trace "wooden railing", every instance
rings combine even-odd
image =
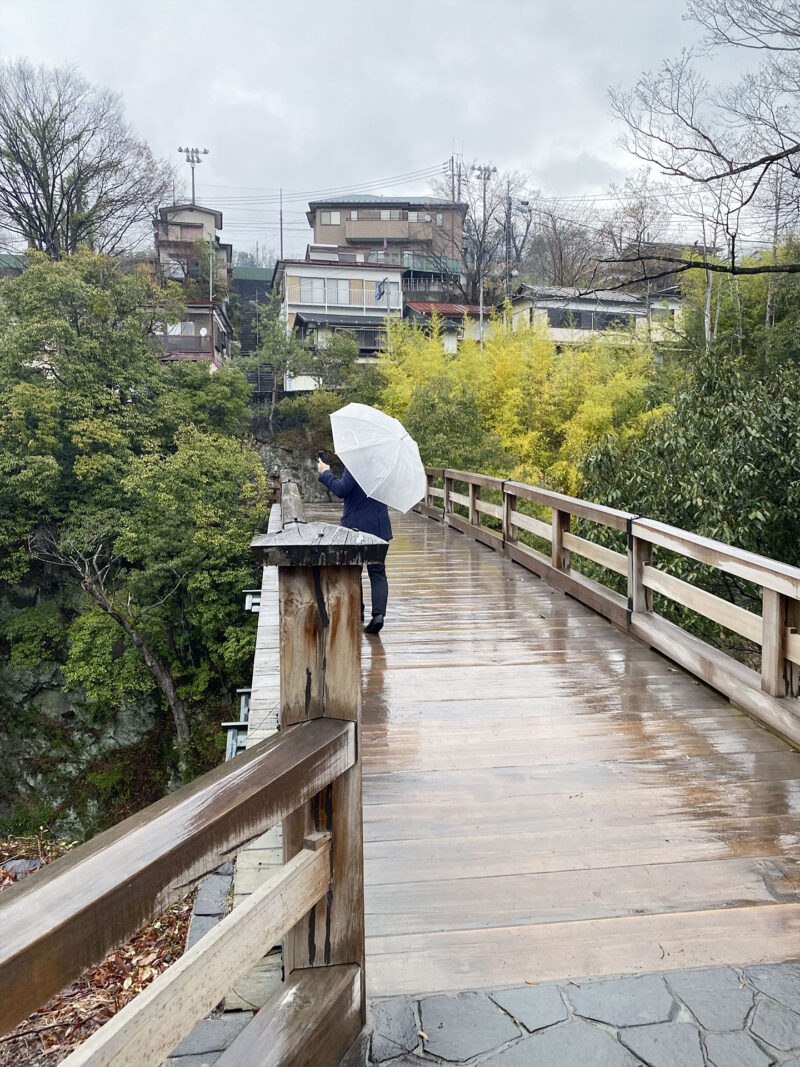
[[[64,1065],[156,1067],[256,962],[284,937],[286,981],[217,1062],[222,1067],[257,1067],[290,1063],[336,1064],[358,1036],[364,1021],[364,921],[360,759],[360,577],[362,563],[384,559],[386,542],[327,524],[306,522],[297,486],[282,474],[282,511],[274,507],[268,534],[255,538],[252,547],[261,563],[278,566],[281,652],[281,732],[107,831],[3,893],[0,899],[0,1032],[5,1033],[190,889],[193,884],[270,826],[284,823],[284,866],[65,1060]]]
[[[488,545],[539,575],[554,587],[578,599],[678,663],[795,745],[800,744],[800,606],[800,569],[647,518],[521,483],[458,470],[426,468],[428,486],[424,502],[418,510]],[[762,590],[762,611],[758,615],[677,577],[654,564],[654,549],[665,550],[755,585]],[[760,673],[686,631],[653,610],[654,591],[760,646],[761,654]],[[573,517],[623,533],[626,552],[618,551],[570,531]],[[625,578],[627,597],[577,570],[571,563],[573,554]],[[529,501],[550,512],[550,522],[519,511],[519,501]],[[523,530],[550,544],[549,555],[519,541]],[[483,490],[494,490],[496,502],[481,499]],[[490,516],[494,530],[484,525],[483,516]]]

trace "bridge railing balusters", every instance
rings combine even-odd
[[[428,491],[419,511],[496,549],[659,650],[720,691],[760,721],[795,744],[800,744],[800,595],[800,569],[633,514],[529,485],[465,471],[428,469]],[[664,549],[762,587],[762,610],[760,615],[725,600],[656,566],[653,549]],[[654,592],[750,640],[761,647],[761,666],[758,672],[684,630],[654,610]],[[571,532],[572,516],[627,535],[627,548],[624,553]],[[572,566],[573,554],[627,578],[626,596]],[[527,500],[551,511],[551,522],[519,511],[519,500]],[[530,533],[550,544],[548,555],[520,542],[519,530]],[[499,491],[502,503],[498,505],[481,500],[481,487]],[[433,481],[444,474],[443,508],[439,508]],[[481,521],[485,513],[498,520],[496,531]],[[468,494],[457,491],[456,485],[467,485]]]

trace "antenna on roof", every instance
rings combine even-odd
[[[201,150],[196,147],[193,148],[188,146],[184,148],[179,146],[178,152],[185,155],[185,160],[191,167],[192,192],[191,203],[195,206],[195,166],[202,162],[200,156],[209,154],[209,150],[205,148]]]

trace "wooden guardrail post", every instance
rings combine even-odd
[[[481,496],[481,486],[472,482],[468,482],[469,498],[469,521],[471,525],[481,526],[481,514],[477,506],[477,502]]]
[[[800,621],[800,601],[765,587],[763,591],[762,608],[761,690],[775,697],[797,696],[800,685],[800,666],[787,657],[787,642],[794,639],[790,635],[797,634]]]
[[[506,488],[505,482],[503,484],[502,491],[503,507],[502,530],[503,543],[512,544],[518,543],[518,528],[512,524],[512,516],[516,510],[517,506],[517,496]]]
[[[444,522],[447,523],[448,516],[453,513],[453,504],[451,500],[450,495],[453,489],[453,479],[449,477],[445,469],[443,472],[443,502]]]
[[[643,584],[644,568],[652,564],[652,543],[636,537],[632,530],[632,524],[629,520],[628,527],[628,575],[627,582],[629,623],[631,612],[651,612],[653,608],[653,597],[652,590]]]
[[[571,523],[571,513],[554,508],[552,508],[552,532],[551,555],[552,566],[558,570],[570,570],[570,551],[564,547],[563,540],[564,533],[569,532]]]
[[[360,723],[361,657],[361,572],[363,563],[383,561],[388,545],[377,537],[326,523],[307,521],[297,486],[284,474],[282,481],[282,530],[256,538],[252,545],[258,559],[266,565],[277,565],[280,609],[280,682],[281,726],[284,731],[310,719],[327,718]],[[360,761],[283,823],[284,859],[288,862],[302,847],[311,832],[329,830],[332,834],[330,890],[326,898],[295,926],[284,942],[285,972],[341,964],[357,964],[361,969],[361,1014],[364,1019],[364,971],[363,840],[361,798],[361,768]]]

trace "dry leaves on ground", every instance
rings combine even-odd
[[[191,914],[192,894],[173,906],[69,986],[0,1040],[0,1067],[49,1067],[56,1064],[112,1016],[183,953]],[[70,849],[74,843],[50,841],[45,830],[32,837],[0,840],[0,891],[15,880],[2,869],[4,863],[15,858],[41,859],[46,864]]]

